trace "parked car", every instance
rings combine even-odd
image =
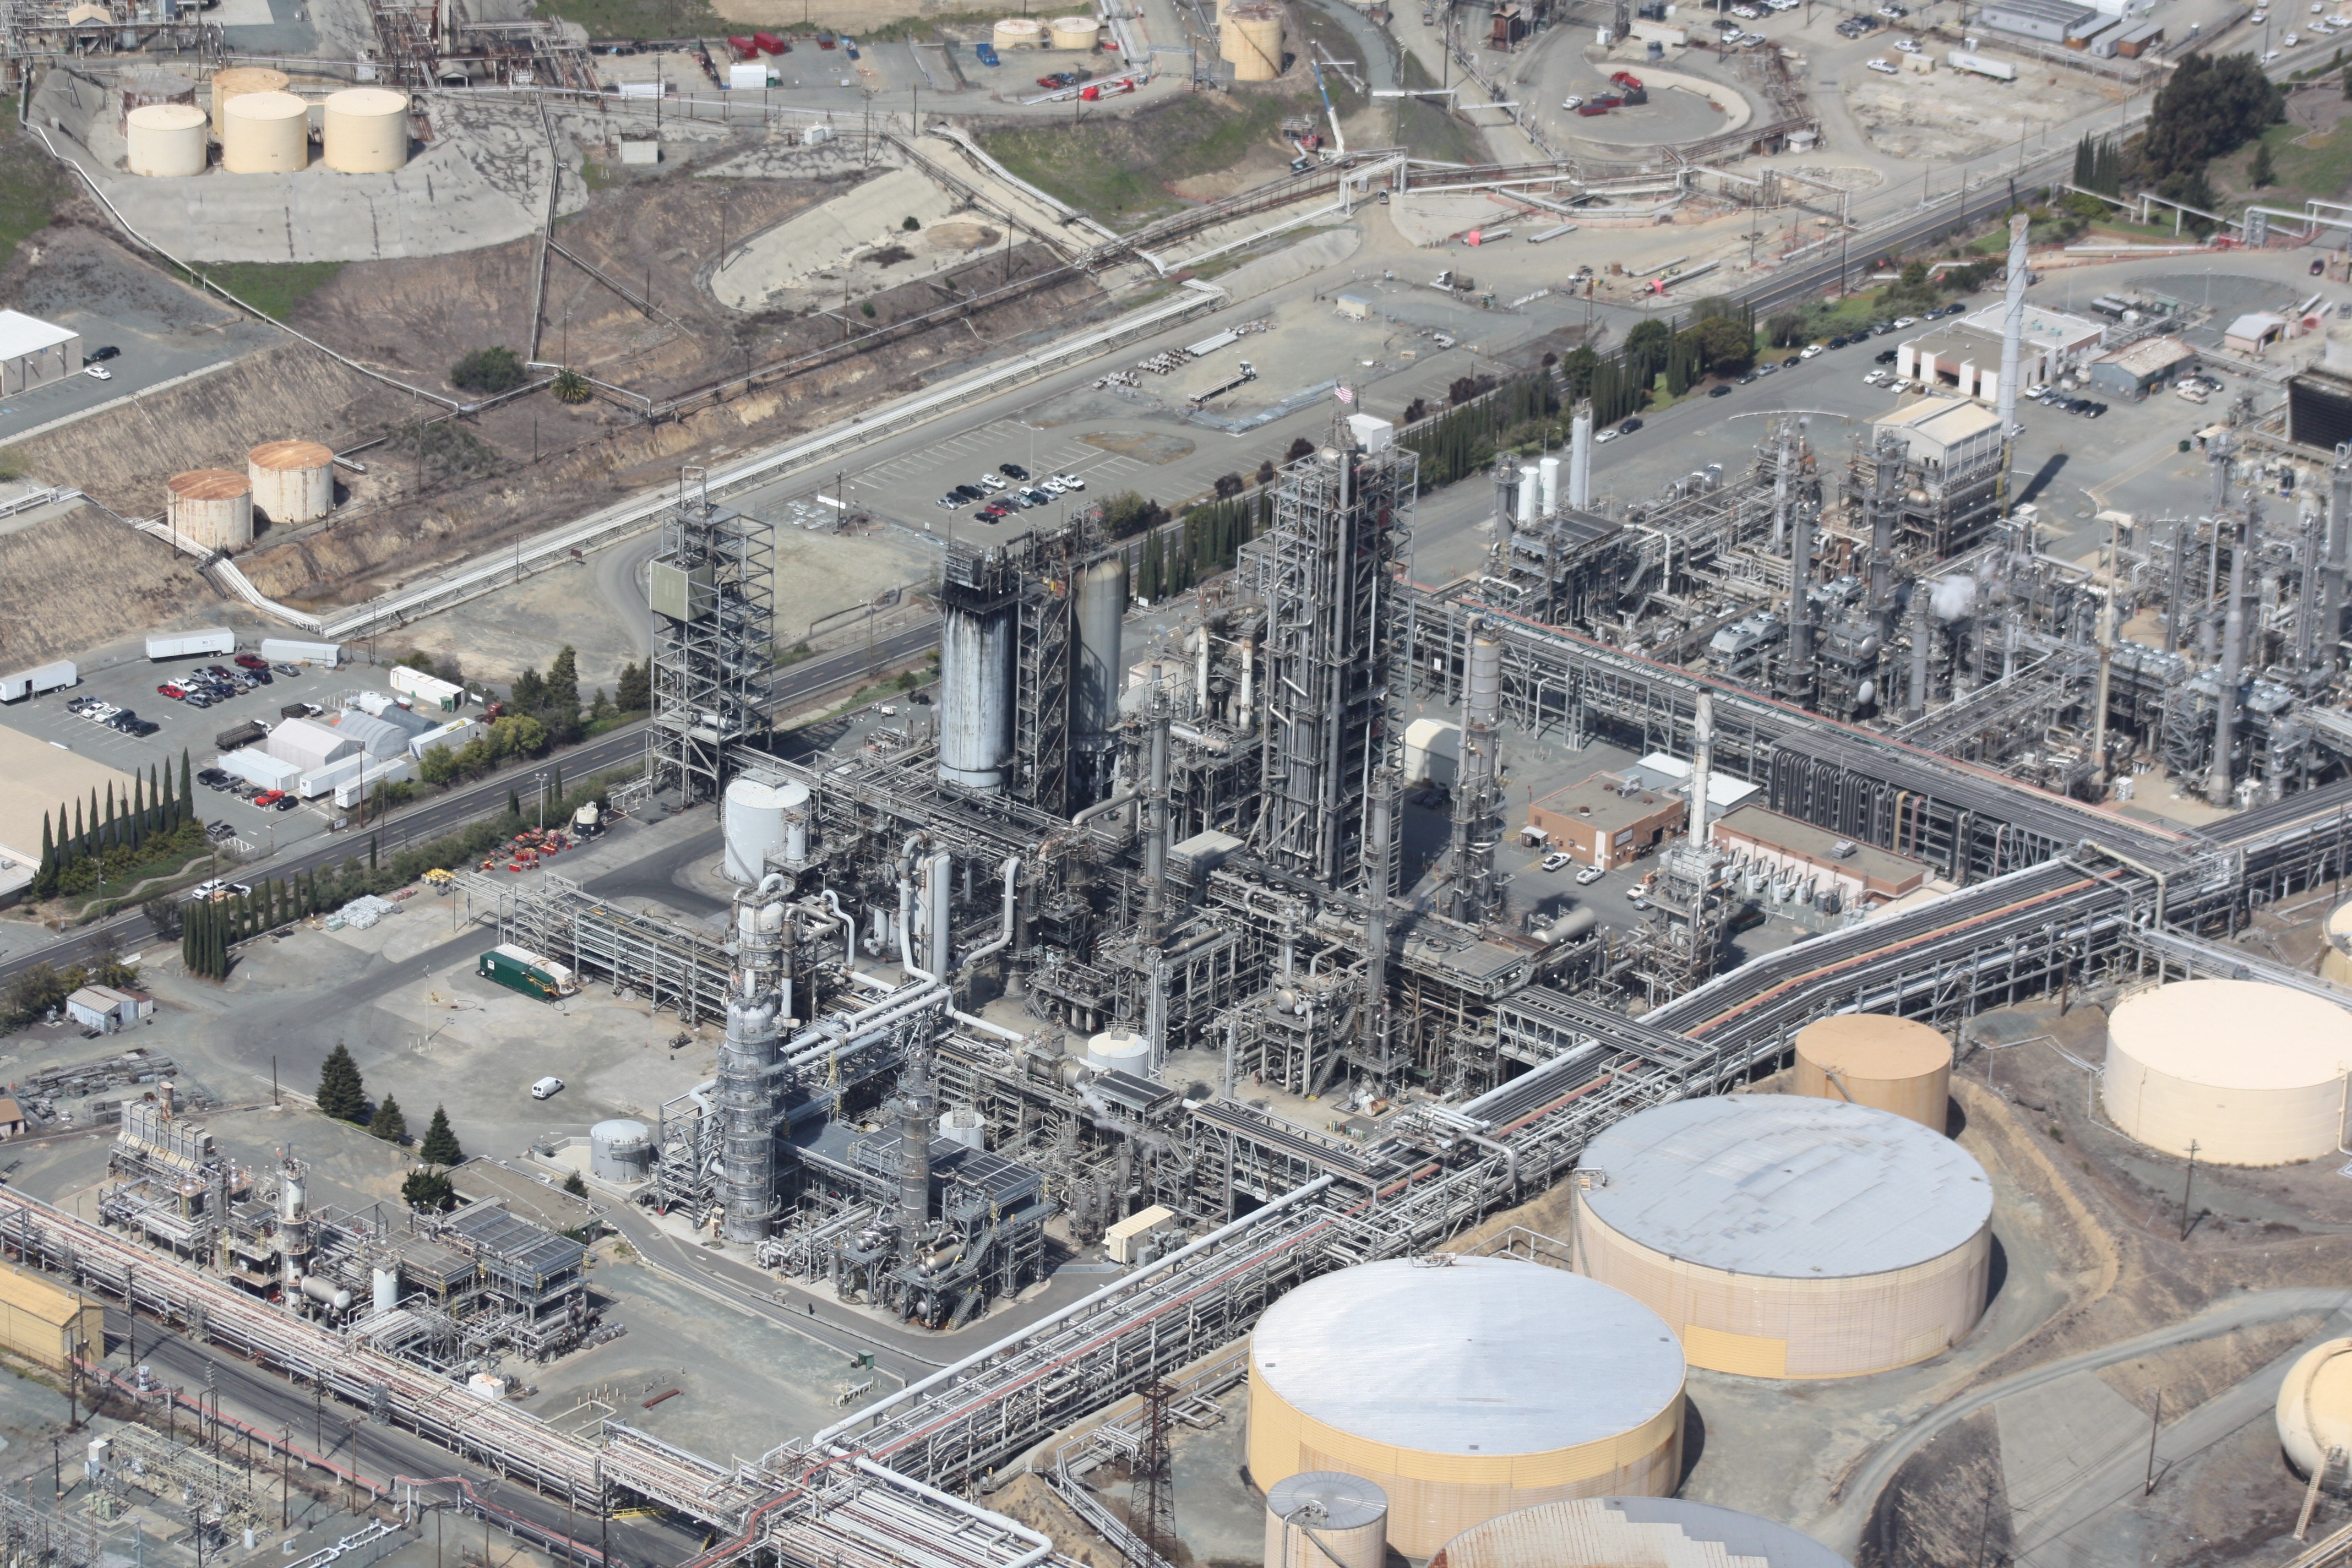
[[[1087,487],[1086,482],[1081,477],[1069,473],[1060,473],[1054,476],[1066,489],[1076,491],[1084,491]]]
[[[1811,344],[1803,348],[1796,357],[1797,360],[1810,360],[1823,352],[1823,346],[1820,344]],[[1794,363],[1795,360],[1784,363]]]
[[[1565,110],[1576,110],[1581,108],[1585,101],[1581,95],[1568,95],[1562,101],[1561,108]]]
[[[1027,480],[1030,477],[1029,471],[1018,463],[1005,462],[998,466],[1000,472],[1010,479],[1018,480]]]
[[[1575,881],[1578,886],[1589,886],[1602,879],[1606,873],[1600,867],[1587,866],[1578,872]]]
[[[1891,75],[1899,75],[1899,68],[1889,60],[1883,58],[1874,58],[1865,62],[1868,69],[1883,74]]]
[[[1719,383],[1709,389],[1707,395],[1711,397],[1719,397],[1727,395],[1734,390],[1731,383]]]
[[[1541,869],[1546,872],[1556,872],[1567,867],[1571,861],[1571,857],[1563,851],[1553,851],[1544,856],[1540,863]]]
[[[1628,417],[1616,426],[1617,432],[1622,435],[1630,435],[1638,431],[1643,427],[1643,422],[1638,417]]]
[[[82,374],[91,378],[102,381],[110,381],[113,374],[100,364],[85,364]]]
[[[103,363],[119,357],[121,351],[119,347],[114,345],[102,345],[88,353],[85,363]]]
[[[974,46],[974,54],[982,65],[992,68],[1001,65],[1001,59],[992,42],[982,42]]]

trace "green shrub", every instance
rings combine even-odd
[[[529,374],[520,358],[512,350],[499,346],[475,351],[462,358],[450,373],[450,384],[462,390],[485,395],[495,395],[510,391],[523,384]]]

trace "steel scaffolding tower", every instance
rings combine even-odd
[[[724,759],[727,743],[750,738],[766,728],[763,700],[766,677],[772,664],[773,545],[771,525],[710,502],[703,469],[682,468],[678,499],[662,526],[661,549],[650,566],[648,592],[654,624],[651,674],[653,718],[648,742],[649,773],[663,786],[676,786],[680,805],[697,798],[716,801],[726,783]]]
[[[1286,468],[1277,481],[1273,529],[1245,549],[1249,586],[1266,607],[1265,658],[1268,718],[1263,755],[1264,814],[1256,837],[1262,854],[1276,867],[1334,888],[1352,887],[1364,868],[1366,796],[1374,767],[1399,760],[1383,755],[1402,729],[1390,668],[1405,627],[1394,589],[1395,567],[1408,553],[1417,477],[1417,454],[1394,445],[1385,426],[1372,433],[1370,450],[1341,423],[1330,446]]]

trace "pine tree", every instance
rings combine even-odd
[[[455,1192],[448,1176],[436,1171],[420,1170],[411,1172],[403,1183],[401,1197],[413,1210],[428,1213],[446,1211],[455,1205]]]
[[[588,1197],[588,1190],[580,1173],[575,1171],[568,1175],[562,1188],[566,1194],[578,1197]]]
[[[419,1147],[419,1156],[425,1163],[446,1166],[459,1164],[465,1158],[461,1145],[450,1125],[444,1107],[437,1105]]]
[[[339,1041],[323,1063],[317,1098],[320,1111],[335,1119],[356,1123],[362,1122],[368,1114],[362,1077],[343,1042]]]
[[[404,1117],[393,1095],[388,1093],[368,1124],[368,1131],[376,1138],[397,1144],[406,1142],[407,1131]]]
[[[2271,144],[2265,140],[2257,142],[2250,171],[2250,176],[2253,184],[2259,189],[2275,184],[2276,174]]]

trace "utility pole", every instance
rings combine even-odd
[[[2156,1395],[2151,1423],[2151,1429],[2143,1493],[2144,1497],[2152,1494],[2156,1482],[2155,1462],[2158,1440],[2160,1430],[2163,1391],[2158,1389]]]
[[[2195,1163],[2200,1145],[2192,1138],[2188,1149],[2188,1157],[2184,1178],[2184,1189],[2181,1208],[2181,1223],[2180,1240],[2185,1243],[2193,1226],[2192,1211],[2190,1207]]]

